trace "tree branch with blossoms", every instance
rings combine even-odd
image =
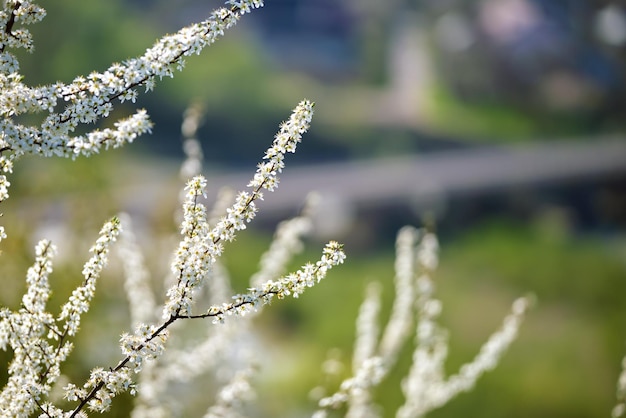
[[[88,310],[96,288],[96,282],[107,262],[107,258],[110,247],[119,233],[119,221],[115,218],[103,225],[98,239],[90,251],[93,255],[83,267],[83,284],[74,290],[67,303],[63,305],[61,312],[56,319],[45,309],[51,292],[48,279],[52,269],[52,258],[57,248],[47,240],[40,241],[36,248],[37,259],[34,266],[29,269],[27,275],[28,290],[22,300],[22,308],[15,313],[6,308],[0,309],[0,348],[5,349],[8,345],[12,348],[14,356],[9,368],[9,379],[0,393],[0,411],[7,414],[2,416],[28,416],[37,408],[42,408],[40,400],[49,394],[53,384],[59,376],[61,364],[65,361],[73,349],[73,345],[68,339],[76,334],[79,328],[82,315]]]
[[[55,247],[49,241],[41,241],[37,248],[37,259],[27,276],[28,289],[19,312],[0,309],[0,346],[5,350],[9,345],[14,353],[9,379],[0,395],[1,416],[28,416],[36,410],[46,417],[86,416],[85,408],[101,412],[108,410],[114,397],[122,391],[135,391],[131,375],[140,371],[146,361],[155,359],[163,353],[170,325],[179,320],[214,317],[217,322],[223,322],[226,316],[243,314],[270,302],[274,297],[297,296],[324,277],[330,268],[343,262],[345,256],[340,245],[332,241],[327,245],[319,261],[281,279],[269,280],[259,288],[250,288],[248,293],[234,296],[234,302],[211,306],[206,313],[192,314],[194,291],[207,276],[212,266],[223,251],[223,243],[234,239],[236,232],[244,229],[257,213],[256,201],[263,198],[263,189],[272,191],[278,186],[278,175],[284,167],[284,153],[293,152],[308,128],[313,112],[313,102],[303,101],[281,128],[249,185],[250,190],[239,193],[234,204],[213,228],[209,228],[205,207],[199,201],[207,181],[201,176],[196,176],[187,184],[187,198],[183,205],[182,238],[172,266],[177,282],[167,292],[168,299],[163,308],[163,322],[156,326],[138,322],[134,334],[123,334],[120,341],[124,358],[107,370],[97,367],[83,386],[66,385],[65,399],[78,405],[66,413],[45,400],[60,374],[60,365],[73,349],[70,339],[78,332],[83,314],[87,312],[96,290],[96,282],[107,263],[109,248],[122,230],[118,217],[105,224],[92,250],[92,256],[83,268],[84,282],[74,290],[56,318],[45,311],[50,292],[48,281]],[[260,0],[228,1],[205,21],[185,27],[173,35],[164,36],[140,57],[111,65],[105,72],[76,77],[71,84],[58,83],[39,87],[26,87],[19,72],[19,61],[8,49],[22,48],[33,51],[32,37],[24,25],[36,23],[45,17],[45,10],[31,1],[8,0],[0,12],[0,100],[0,202],[7,200],[10,183],[5,175],[12,172],[15,162],[25,155],[57,156],[74,158],[121,146],[150,131],[153,126],[144,109],[116,122],[114,128],[96,129],[84,135],[72,136],[79,125],[94,123],[109,116],[116,100],[135,102],[138,86],[152,91],[157,78],[170,77],[184,66],[184,57],[199,53],[221,36],[245,14],[264,5]],[[48,112],[40,126],[29,126],[18,123],[15,118],[21,114]],[[6,238],[5,228],[0,227],[0,240]]]
[[[173,77],[175,70],[181,70],[185,64],[184,57],[199,53],[214,42],[239,21],[241,16],[263,6],[262,0],[227,1],[225,6],[216,10],[205,21],[188,26],[171,35],[164,36],[141,56],[111,65],[105,72],[76,77],[71,84],[56,83],[45,86],[31,88],[22,83],[23,78],[19,73],[19,62],[14,55],[6,51],[7,48],[22,48],[32,51],[32,39],[29,31],[23,28],[15,29],[16,22],[24,25],[36,23],[45,17],[45,10],[30,1],[6,1],[0,16],[0,51],[0,150],[0,202],[6,200],[10,184],[5,175],[11,173],[14,161],[27,154],[69,157],[88,156],[103,149],[116,148],[133,141],[138,136],[151,131],[152,124],[145,110],[139,110],[133,115],[115,122],[114,128],[96,129],[84,135],[71,136],[80,124],[90,124],[109,116],[114,107],[114,100],[135,102],[138,94],[137,88],[143,86],[147,92],[152,90],[158,78]],[[40,126],[27,126],[15,122],[14,117],[26,113],[37,113],[43,111],[50,113]],[[67,103],[61,112],[55,111],[63,102]]]
[[[129,390],[135,391],[131,375],[141,371],[146,361],[154,360],[162,354],[169,334],[168,329],[174,322],[185,319],[214,318],[214,322],[223,322],[227,316],[242,315],[270,302],[274,297],[283,298],[289,295],[297,297],[306,289],[322,280],[331,268],[344,262],[345,256],[341,245],[332,241],[325,247],[321,259],[314,264],[307,264],[299,270],[280,279],[267,281],[259,288],[250,288],[248,293],[233,296],[233,302],[212,306],[204,313],[196,314],[192,312],[194,291],[200,285],[223,250],[223,242],[233,240],[237,231],[243,230],[256,214],[255,201],[263,197],[262,189],[273,191],[279,182],[278,174],[284,167],[285,152],[295,152],[297,144],[308,127],[313,113],[313,103],[304,100],[296,108],[288,121],[283,123],[272,145],[265,154],[263,163],[259,164],[256,174],[249,184],[252,192],[241,192],[234,203],[212,229],[208,226],[206,209],[199,199],[205,192],[206,180],[201,176],[194,177],[186,186],[186,198],[183,205],[184,215],[181,225],[182,238],[171,267],[178,280],[167,292],[168,299],[163,308],[163,322],[159,325],[138,324],[133,334],[123,334],[120,341],[124,358],[115,366],[107,370],[98,368],[93,370],[89,379],[81,388],[70,383],[66,388],[66,400],[79,402],[68,416],[73,417],[82,412],[87,405],[91,410],[103,412],[109,409],[112,400],[118,393]],[[82,270],[85,277],[83,285],[75,290],[59,316],[58,321],[66,321],[64,327],[54,333],[62,341],[68,336],[73,336],[78,329],[81,315],[88,310],[90,301],[95,291],[95,282],[106,262],[109,244],[114,241],[119,233],[120,221],[115,218],[102,229],[101,236],[92,249],[94,255]],[[49,404],[41,405],[33,400],[29,408],[38,407],[48,417],[64,416],[62,412]],[[63,356],[55,359],[60,365],[72,348],[68,346]]]

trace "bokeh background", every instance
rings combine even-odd
[[[180,127],[184,110],[193,102],[202,105],[205,117],[198,133],[204,152],[204,168],[211,184],[210,199],[222,184],[241,188],[270,143],[280,121],[304,97],[316,101],[315,122],[296,155],[289,156],[282,189],[267,199],[255,224],[226,249],[225,262],[239,291],[244,289],[279,220],[299,213],[306,193],[317,189],[322,197],[316,233],[304,255],[293,263],[315,258],[323,239],[344,240],[350,261],[298,300],[274,303],[257,322],[270,350],[259,380],[258,416],[303,416],[314,407],[308,392],[323,380],[321,365],[332,347],[349,364],[356,314],[368,281],[383,283],[386,309],[391,305],[395,232],[403,225],[435,224],[442,246],[437,283],[444,309],[442,321],[451,331],[449,371],[472,358],[518,296],[532,291],[538,299],[516,342],[496,370],[482,377],[473,393],[463,394],[429,417],[607,417],[615,401],[615,385],[626,348],[626,178],[625,111],[626,9],[621,2],[570,0],[341,0],[267,0],[264,8],[244,17],[236,28],[200,56],[188,59],[186,69],[138,100],[155,122],[154,132],[122,150],[75,161],[25,159],[15,168],[11,198],[3,206],[3,222],[9,235],[2,248],[0,304],[17,309],[36,240],[45,236],[56,241],[61,250],[53,278],[54,304],[63,301],[80,280],[80,266],[103,221],[122,210],[132,215],[158,287],[167,269],[167,251],[173,249],[182,153]],[[27,83],[36,84],[65,81],[140,54],[160,36],[206,16],[220,2],[188,0],[68,0],[42,4],[49,12],[43,23],[33,27],[36,53],[19,55]],[[112,265],[78,340],[67,374],[81,382],[91,367],[113,364],[118,357],[117,339],[128,321],[119,268]],[[402,401],[399,383],[409,366],[411,347],[407,347],[400,365],[375,396],[388,417]],[[127,416],[131,398],[123,396],[111,416]],[[128,115],[134,107],[119,105],[112,118]]]

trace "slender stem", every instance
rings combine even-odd
[[[8,36],[12,36],[12,30],[16,20],[16,10],[20,7],[22,3],[18,1],[15,4],[7,22],[4,31]],[[0,47],[0,52],[4,52],[6,44],[3,43]]]

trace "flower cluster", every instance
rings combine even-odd
[[[83,285],[74,290],[67,303],[63,305],[59,319],[66,321],[63,335],[74,336],[78,330],[82,314],[88,311],[91,300],[94,297],[96,288],[96,282],[107,262],[111,244],[116,240],[120,232],[120,222],[118,218],[114,218],[105,224],[100,232],[100,236],[90,251],[93,255],[84,266],[82,271],[84,278]]]
[[[90,376],[83,388],[79,388],[70,382],[65,388],[65,397],[68,401],[75,402],[79,402],[79,406],[70,414],[66,414],[60,410],[56,410],[54,415],[49,412],[43,416],[52,416],[57,417],[74,416],[79,413],[83,416],[87,416],[81,410],[85,404],[90,410],[101,413],[109,410],[111,406],[113,398],[118,394],[129,390],[134,393],[134,385],[131,379],[131,372],[128,368],[122,367],[115,370],[105,370],[101,368],[96,368],[91,371]]]
[[[258,357],[258,336],[248,317],[233,318],[218,327],[212,326],[201,327],[200,331],[206,335],[203,340],[190,346],[169,347],[165,355],[154,362],[147,362],[139,377],[137,396],[132,416],[138,418],[169,416],[167,411],[181,410],[180,398],[169,396],[171,387],[189,384],[199,376],[210,373],[215,376],[233,376],[219,393],[215,404],[207,412],[207,416],[234,416],[249,398],[251,393],[248,381],[254,369],[246,366],[263,360]],[[273,241],[266,253],[261,256],[259,271],[250,278],[250,287],[260,287],[264,282],[282,276],[292,256],[303,248],[302,236],[310,232],[312,225],[311,217],[316,200],[310,197],[301,215],[278,225]],[[227,271],[217,259],[212,265],[204,281],[207,299],[210,305],[219,304],[233,294]],[[222,190],[209,216],[209,224],[215,224],[226,212],[234,194]],[[200,115],[193,108],[183,122],[183,129],[187,144]],[[143,286],[134,299],[152,299],[148,287]],[[194,168],[202,163],[194,157]],[[130,259],[139,259],[138,255],[132,255]],[[127,275],[127,281],[136,281]],[[131,288],[139,290],[134,283]],[[183,167],[189,162],[190,154]],[[201,152],[193,154],[198,158]]]
[[[164,307],[163,314],[164,319],[179,315],[187,316],[191,315],[193,290],[199,285],[207,273],[211,264],[221,253],[222,247],[216,244],[211,247],[206,237],[209,232],[209,226],[206,220],[206,209],[204,205],[198,202],[198,198],[205,194],[206,180],[201,176],[197,176],[188,182],[185,190],[187,191],[185,201],[183,206],[184,216],[181,226],[181,233],[183,237],[176,252],[171,268],[177,279],[177,283],[169,289],[167,293],[168,301]]]
[[[4,2],[4,7],[0,14],[0,26],[7,29],[0,34],[0,72],[7,74],[16,72],[19,68],[16,58],[5,50],[8,48],[23,48],[31,52],[33,47],[31,34],[27,29],[21,28],[14,28],[15,24],[28,25],[41,21],[45,16],[45,10],[32,2],[27,0],[11,0]]]
[[[277,174],[281,172],[284,167],[284,158],[286,153],[294,153],[298,144],[301,140],[302,134],[308,130],[312,118],[314,103],[304,100],[296,107],[289,120],[281,124],[280,131],[275,137],[273,144],[266,152],[264,158],[265,162],[259,164],[258,168],[253,180],[249,183],[249,187],[253,187],[256,190],[263,188],[272,191],[277,187],[279,181]]]
[[[458,394],[472,389],[479,377],[485,372],[493,369],[497,364],[500,358],[516,337],[520,326],[531,300],[527,298],[519,298],[513,302],[511,312],[503,321],[502,327],[492,335],[482,347],[473,361],[462,366],[457,374],[445,378],[443,365],[447,354],[447,344],[445,332],[436,326],[430,329],[421,329],[422,334],[417,339],[427,341],[414,352],[413,365],[403,385],[406,402],[397,413],[398,417],[411,417],[422,416],[431,410],[442,406]],[[433,321],[440,311],[440,304],[433,305],[427,304],[424,309],[431,310],[425,314]]]
[[[53,385],[60,375],[60,367],[74,347],[68,339],[76,333],[79,327],[82,314],[88,310],[90,302],[94,295],[96,282],[103,268],[106,264],[110,245],[116,238],[119,233],[119,221],[115,219],[105,224],[100,232],[100,236],[91,249],[93,255],[83,267],[84,282],[71,295],[68,302],[64,304],[60,315],[55,319],[47,310],[47,303],[51,293],[48,278],[52,270],[52,257],[57,249],[47,240],[40,241],[36,247],[36,262],[27,272],[27,290],[22,300],[22,308],[16,312],[12,312],[5,308],[0,311],[0,348],[5,349],[9,345],[15,354],[9,368],[9,380],[0,394],[0,411],[7,417],[29,416],[38,408],[52,416],[56,408],[43,400],[48,396]]]
[[[121,336],[120,340],[122,352],[126,357],[127,361],[124,367],[129,367],[136,373],[140,372],[145,361],[154,359],[160,356],[164,351],[166,342],[169,334],[164,326],[159,327],[153,326],[149,326],[145,324],[139,324],[136,328],[135,333],[132,335],[125,333]]]
[[[11,312],[4,307],[0,312],[0,348],[6,350],[8,344],[13,351],[14,357],[9,367],[9,378],[0,395],[0,410],[16,416],[28,416],[36,407],[36,399],[48,393],[54,380],[59,374],[58,365],[69,353],[71,347],[66,344],[57,348],[46,336],[50,330],[54,337],[58,335],[52,315],[45,310],[50,293],[48,277],[52,270],[52,258],[56,250],[50,242],[43,240],[36,246],[36,262],[27,272],[27,290],[22,300],[23,306],[18,312]]]
[[[95,368],[85,385],[78,386],[71,383],[66,386],[66,400],[79,403],[69,414],[45,401],[52,385],[60,375],[60,365],[72,349],[70,338],[75,335],[94,295],[96,282],[107,261],[110,246],[120,234],[120,223],[117,217],[103,226],[100,237],[91,250],[92,256],[83,269],[84,282],[75,289],[56,319],[45,310],[50,293],[48,281],[55,246],[44,240],[37,247],[36,262],[27,275],[28,290],[23,299],[23,307],[18,313],[3,309],[0,314],[0,347],[10,346],[15,355],[9,369],[10,377],[0,396],[1,416],[28,416],[37,409],[46,416],[84,416],[86,407],[99,412],[107,411],[116,393],[135,389],[130,376],[145,367],[146,361],[160,356],[164,350],[170,324],[185,315],[190,315],[194,289],[206,276],[222,250],[222,243],[233,239],[235,232],[244,228],[256,213],[255,200],[262,198],[261,189],[273,189],[277,183],[276,173],[283,169],[283,153],[294,151],[310,121],[312,103],[306,102],[300,106],[289,121],[284,124],[266,158],[270,164],[265,166],[251,192],[241,192],[235,203],[213,229],[209,228],[204,207],[198,200],[207,184],[202,177],[196,177],[188,184],[181,229],[183,237],[173,264],[178,283],[169,291],[165,310],[168,319],[159,326],[146,324],[155,308],[155,300],[143,297],[150,292],[132,236],[124,242],[126,283],[137,329],[133,334],[123,334],[120,340],[124,357],[117,366],[107,369]],[[88,156],[102,149],[116,148],[151,130],[152,124],[144,109],[113,124],[112,128],[94,130],[84,135],[73,135],[79,125],[93,123],[110,115],[116,102],[135,101],[140,87],[151,90],[158,79],[171,76],[184,67],[184,57],[199,52],[221,36],[245,14],[264,5],[260,0],[229,1],[203,22],[191,25],[161,39],[140,57],[111,65],[106,71],[77,77],[69,84],[58,83],[33,88],[25,85],[19,72],[19,61],[8,49],[21,48],[32,50],[32,38],[24,25],[35,23],[45,17],[45,10],[30,1],[5,1],[0,14],[0,91],[0,202],[8,198],[10,183],[7,177],[20,157],[28,154],[69,157]],[[23,113],[48,112],[40,126],[23,125],[15,118]],[[6,237],[4,228],[0,226],[0,241]],[[202,154],[188,152],[197,158]],[[326,268],[320,265],[319,274]]]
[[[223,250],[223,242],[233,240],[236,231],[243,229],[256,213],[254,201],[262,197],[261,188],[273,190],[278,182],[277,175],[284,166],[284,152],[293,151],[308,127],[312,114],[313,103],[304,100],[294,111],[289,121],[283,124],[272,145],[265,155],[270,165],[260,164],[254,179],[250,183],[251,191],[240,193],[233,204],[211,229],[207,220],[207,210],[200,200],[205,195],[206,181],[201,175],[195,177],[186,184],[181,227],[181,239],[171,267],[176,279],[175,284],[169,288],[163,311],[163,322],[159,325],[147,325],[143,321],[149,317],[154,305],[151,301],[144,308],[141,299],[150,292],[138,250],[133,244],[132,234],[125,240],[123,252],[129,258],[124,262],[128,277],[126,283],[131,304],[136,301],[138,306],[131,308],[137,328],[134,334],[123,334],[120,341],[124,358],[108,372],[99,372],[81,388],[69,384],[67,398],[80,402],[74,411],[80,411],[85,404],[94,410],[103,411],[108,409],[112,398],[119,392],[134,387],[130,376],[143,370],[155,378],[150,382],[141,378],[143,389],[136,417],[161,415],[164,406],[155,405],[156,396],[166,388],[168,381],[187,379],[207,367],[198,367],[191,373],[172,372],[171,367],[155,368],[150,360],[159,359],[165,350],[165,343],[169,334],[168,327],[176,321],[184,319],[214,317],[215,322],[223,322],[226,316],[237,315],[242,316],[249,311],[269,302],[274,296],[298,295],[321,280],[333,266],[341,264],[345,258],[341,246],[334,241],[327,245],[320,260],[314,264],[307,264],[300,270],[276,281],[268,280],[259,288],[251,288],[248,294],[233,296],[233,302],[214,305],[204,314],[193,314],[194,294],[208,278],[216,278],[213,271],[220,268],[217,262]],[[195,354],[207,352],[207,343],[214,354],[221,353],[222,342],[240,338],[241,331],[210,338],[191,352]],[[285,224],[277,238],[297,240],[294,236],[306,233],[304,216]],[[291,251],[281,256],[281,263],[286,263]],[[215,415],[223,406],[208,412]],[[272,251],[276,252],[280,245],[274,245]]]
[[[103,148],[118,147],[151,130],[152,124],[144,110],[139,110],[132,116],[118,120],[112,129],[94,130],[85,135],[71,136],[79,125],[93,123],[110,115],[116,101],[135,101],[138,94],[137,87],[144,87],[146,91],[152,90],[157,79],[173,76],[174,71],[184,68],[184,57],[198,53],[221,37],[225,31],[237,23],[242,15],[263,6],[262,0],[227,1],[226,6],[216,10],[205,21],[188,26],[173,34],[165,36],[158,41],[141,56],[111,65],[106,71],[77,77],[69,84],[59,83],[33,88],[24,85],[22,76],[18,74],[19,64],[15,56],[6,51],[7,47],[33,49],[30,33],[22,28],[15,28],[16,23],[23,25],[40,21],[45,15],[45,11],[31,1],[5,1],[0,16],[0,63],[0,202],[7,198],[9,183],[5,175],[11,172],[12,162],[25,154],[69,157],[74,158],[80,155],[89,156]],[[39,127],[19,124],[12,118],[18,114],[42,112],[50,113]],[[65,103],[62,111],[56,111],[59,103]]]

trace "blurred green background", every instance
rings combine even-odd
[[[103,221],[123,210],[132,214],[157,284],[168,268],[163,252],[173,248],[174,216],[181,185],[176,172],[182,159],[180,125],[184,109],[193,101],[203,104],[206,115],[199,132],[208,174],[242,169],[251,175],[279,124],[303,96],[317,102],[313,127],[296,155],[288,156],[286,178],[292,165],[313,167],[320,162],[344,162],[410,155],[427,156],[510,144],[591,143],[606,135],[621,137],[624,132],[624,52],[626,21],[623,7],[608,2],[528,0],[470,1],[383,1],[268,0],[265,7],[246,17],[218,43],[187,61],[187,68],[140,99],[156,124],[154,132],[122,150],[75,161],[23,159],[12,177],[12,196],[4,205],[2,222],[10,238],[2,243],[0,304],[17,309],[36,240],[45,236],[56,241],[61,250],[52,279],[54,306],[63,302],[80,280],[81,264]],[[339,347],[342,359],[349,365],[355,317],[367,283],[375,279],[383,283],[386,318],[393,294],[393,239],[399,226],[435,217],[442,247],[437,283],[444,309],[442,321],[450,330],[450,373],[472,357],[508,311],[510,301],[531,291],[539,301],[527,318],[520,335],[497,369],[482,378],[473,392],[461,395],[429,417],[607,417],[615,401],[615,385],[626,346],[626,263],[624,171],[616,174],[560,183],[451,198],[444,211],[424,205],[409,208],[383,204],[355,212],[349,228],[333,237],[346,242],[349,261],[298,300],[276,302],[257,321],[273,355],[259,378],[258,416],[303,417],[314,406],[307,393],[322,380],[321,364],[330,348]],[[43,3],[49,14],[42,24],[32,27],[36,53],[19,55],[27,83],[70,82],[74,77],[138,55],[157,38],[209,13],[217,1],[70,0]],[[75,344],[77,348],[65,370],[74,381],[83,381],[90,368],[116,363],[118,335],[127,329],[127,312],[118,262],[100,282],[100,292]],[[276,220],[269,217],[240,235],[223,256],[238,290],[242,292],[270,238]],[[375,396],[389,418],[403,399],[398,385],[410,365],[411,346],[406,348],[399,366]],[[316,236],[292,267],[307,259],[316,259],[321,240]],[[110,415],[126,417],[132,398],[123,396]],[[118,105],[114,118],[131,113],[132,106]],[[150,198],[137,204],[138,190]]]

